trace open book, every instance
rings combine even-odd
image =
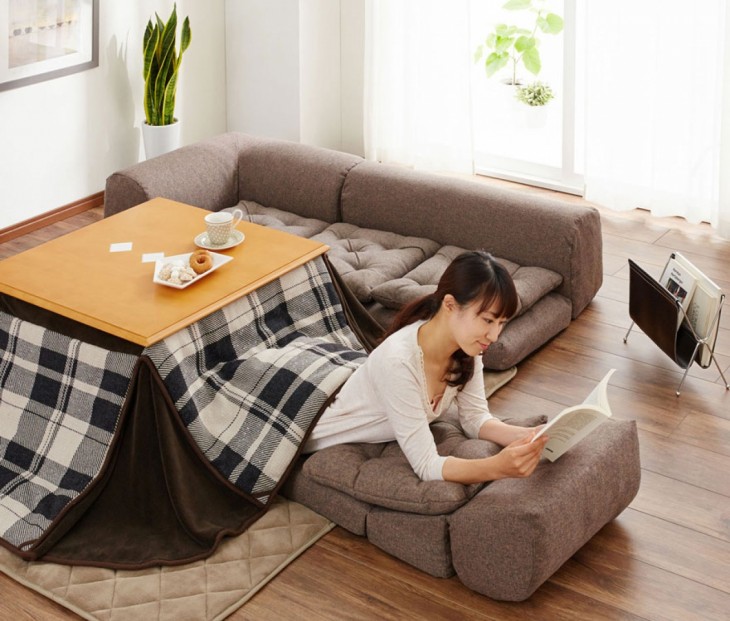
[[[556,461],[565,452],[579,442],[588,435],[607,419],[612,416],[607,397],[607,390],[608,382],[615,369],[611,369],[598,384],[582,404],[566,408],[537,433],[533,441],[544,434],[548,435],[549,439],[543,450],[542,456],[551,461]]]
[[[684,307],[688,319],[698,338],[703,340],[707,343],[701,343],[697,358],[701,366],[708,367],[711,361],[711,348],[714,343],[719,326],[718,312],[723,298],[722,290],[700,270],[680,253],[674,252],[669,262],[674,262],[685,274],[689,274],[695,282],[695,286]],[[663,279],[661,284],[665,284]]]

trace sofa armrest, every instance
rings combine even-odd
[[[372,162],[362,162],[349,171],[342,193],[342,220],[366,228],[382,229],[405,235],[432,239],[442,244],[471,249],[483,249],[521,265],[543,267],[563,275],[563,281],[557,291],[572,301],[572,318],[576,318],[598,291],[602,282],[602,244],[600,215],[595,208],[537,194],[496,187],[475,181],[419,172]]]
[[[214,211],[234,205],[238,202],[238,165],[240,152],[255,139],[239,133],[228,133],[189,145],[155,158],[134,165],[110,175],[106,181],[104,215],[109,216],[156,197],[162,197]]]
[[[448,517],[453,565],[460,580],[469,588],[496,600],[521,601],[526,599],[604,526],[620,514],[636,496],[640,486],[641,474],[640,451],[635,421],[611,419],[554,463],[542,460],[531,477],[501,479],[490,484],[468,503]]]

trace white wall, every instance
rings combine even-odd
[[[227,126],[229,130],[289,140],[299,141],[299,0],[225,0],[227,108]]]
[[[285,139],[342,150],[361,155],[363,151],[362,126],[362,97],[365,0],[226,0],[227,121],[229,130]]]
[[[300,43],[299,48],[300,66],[299,79],[300,101],[299,114],[300,134],[299,138],[302,143],[340,149],[342,143],[341,112],[341,39],[340,35],[341,3],[330,0],[304,0],[300,2],[299,19]]]
[[[69,76],[7,91],[0,91],[0,229],[33,217],[101,191],[109,174],[144,158],[140,127],[144,117],[142,109],[142,37],[147,20],[157,11],[166,20],[173,6],[172,0],[140,0],[135,3],[101,1],[100,20],[99,67]],[[190,16],[192,42],[183,59],[177,96],[176,114],[182,121],[182,142],[187,144],[226,130],[224,0],[177,0],[178,18]]]
[[[363,116],[364,86],[365,15],[365,0],[341,0],[341,102],[342,150],[351,153],[364,156]]]

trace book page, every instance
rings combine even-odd
[[[608,417],[612,415],[608,400],[608,383],[615,369],[611,369],[596,386],[584,401],[583,404],[592,404],[607,412]]]
[[[533,441],[542,435],[546,434],[550,437],[541,455],[553,462],[570,448],[579,442],[603,422],[612,415],[608,402],[607,391],[608,382],[615,369],[611,369],[595,387],[582,404],[566,408],[536,434]]]
[[[593,408],[586,406],[573,406],[575,407],[564,411],[550,423],[549,428],[542,429],[539,435],[545,432],[550,438],[550,442],[555,441],[561,444],[567,443],[577,434],[593,423],[598,418],[605,418],[605,415],[597,408]]]

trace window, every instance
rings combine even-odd
[[[471,3],[471,37],[475,51],[483,44],[472,71],[472,101],[474,164],[475,172],[583,194],[582,165],[578,160],[583,150],[577,148],[576,87],[576,27],[575,0],[551,0],[540,2],[511,2],[512,6],[528,5],[526,9],[508,10],[500,3],[475,0]],[[530,72],[522,60],[515,64],[512,59],[522,56],[519,47],[510,46],[508,64],[488,77],[485,68],[485,58],[499,46],[497,35],[500,25],[522,29],[510,36],[515,42],[519,36],[530,38],[532,32],[537,40],[536,48],[540,64],[537,76]],[[518,86],[512,84],[513,77],[521,87],[539,82],[548,87],[554,96],[546,105],[530,106],[515,97]],[[543,32],[535,21],[550,14],[563,18],[564,28],[558,33]],[[491,34],[491,48],[484,43]],[[538,15],[533,8],[540,8]]]

